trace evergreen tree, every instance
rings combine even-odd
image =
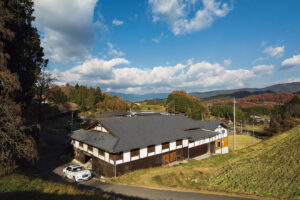
[[[40,68],[41,64],[45,63],[43,49],[41,46],[40,38],[38,32],[36,28],[31,25],[35,18],[32,15],[34,10],[33,7],[33,0],[1,0],[4,6],[12,15],[12,19],[6,22],[5,26],[15,35],[11,40],[7,41],[5,47],[4,45],[4,50],[10,57],[7,64],[8,69],[13,73],[17,73],[22,88],[16,97],[16,100],[24,105],[29,105],[34,95],[34,86],[37,80],[39,74],[41,70]]]
[[[17,75],[12,73],[7,67],[15,57],[10,55],[9,49],[9,46],[14,39],[15,35],[8,25],[11,24],[14,19],[14,13],[11,13],[7,5],[7,1],[1,1],[0,4],[0,52],[0,145],[0,165],[6,168],[14,164],[16,160],[25,158],[29,161],[34,161],[37,157],[37,153],[34,140],[30,135],[24,134],[28,128],[24,126],[24,122],[23,117],[21,117],[22,112],[20,104],[15,102],[15,93],[21,90],[21,86]],[[22,4],[19,1],[18,4]]]

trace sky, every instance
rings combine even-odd
[[[263,87],[279,83],[300,81],[300,22],[300,0],[148,0],[34,0],[34,15],[36,19],[34,25],[38,28],[46,57],[49,61],[48,69],[51,74],[57,78],[56,84],[76,83],[92,87],[100,86],[103,91],[140,94],[153,93],[166,93],[181,89],[191,92],[199,92],[223,89],[231,89],[247,87]]]

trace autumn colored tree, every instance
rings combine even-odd
[[[178,91],[173,91],[168,97],[166,101],[166,106],[168,110],[168,112],[175,113],[181,113],[186,115],[194,119],[202,119],[208,115],[208,111],[204,104],[201,103],[199,99],[193,96],[188,94],[183,90],[176,90]]]

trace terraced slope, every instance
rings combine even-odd
[[[275,136],[258,144],[229,154],[216,156],[211,158],[199,161],[194,161],[176,166],[170,167],[163,167],[141,170],[136,171],[114,179],[110,179],[109,181],[117,183],[142,186],[158,188],[182,190],[212,191],[254,195],[264,197],[276,197],[286,199],[300,199],[300,125],[284,133]]]

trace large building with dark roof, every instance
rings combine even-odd
[[[227,125],[219,121],[201,121],[193,120],[181,115],[152,115],[148,116],[121,117],[103,118],[98,119],[88,130],[82,129],[73,132],[69,135],[72,139],[76,159],[82,162],[92,159],[92,166],[97,174],[108,177],[118,176],[137,169],[168,165],[169,164],[178,161],[203,155],[208,153],[215,154],[228,152]]]

